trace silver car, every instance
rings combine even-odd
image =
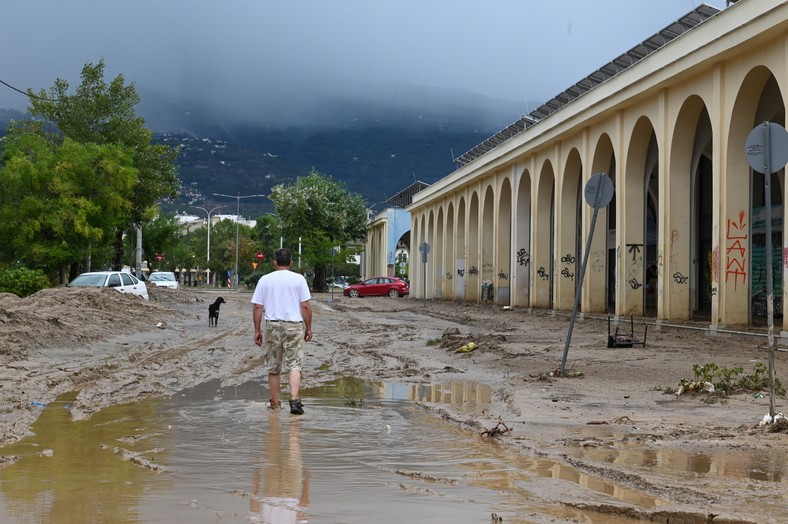
[[[154,285],[158,287],[164,287],[172,289],[179,289],[180,286],[178,280],[173,272],[156,271],[152,273],[148,276],[148,281]]]
[[[129,293],[140,296],[146,300],[150,298],[145,284],[129,273],[121,271],[98,271],[84,273],[80,275],[67,284],[67,287],[111,287],[123,293]]]

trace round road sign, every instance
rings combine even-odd
[[[614,193],[614,188],[612,180],[604,173],[597,173],[590,178],[585,187],[584,192],[585,199],[588,205],[595,209],[599,209],[607,206],[611,200]]]

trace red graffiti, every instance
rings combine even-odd
[[[746,242],[742,243],[748,239],[748,233],[747,224],[744,220],[745,215],[744,211],[739,211],[738,223],[728,219],[726,238],[727,242],[726,251],[726,270],[725,281],[728,282],[731,275],[733,276],[734,288],[734,292],[736,290],[740,279],[745,284],[747,276],[746,267]]]
[[[727,221],[727,239],[748,239],[748,234],[740,233],[746,230],[747,225],[744,221],[744,211],[739,211],[739,221],[737,224],[729,219]],[[732,234],[732,228],[736,229],[739,235]]]

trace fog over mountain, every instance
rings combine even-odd
[[[290,182],[313,168],[336,179],[372,203],[384,201],[417,180],[431,183],[449,174],[456,168],[453,159],[520,117],[518,104],[489,98],[460,90],[432,88],[403,84],[371,85],[366,91],[331,92],[321,96],[303,90],[298,97],[293,93],[260,98],[246,103],[201,100],[197,97],[178,97],[137,85],[141,100],[136,110],[160,141],[182,148],[177,162],[184,190],[173,207],[180,210],[212,202],[214,192],[267,194],[274,184]],[[4,133],[10,119],[22,119],[25,115],[15,110],[0,110],[0,134]],[[269,211],[270,202],[248,203],[255,212]]]
[[[383,125],[410,128],[441,128],[445,126],[463,130],[475,129],[484,132],[493,132],[506,126],[519,118],[526,108],[515,102],[491,99],[478,94],[456,89],[439,89],[401,83],[384,85],[370,85],[370,89],[315,93],[309,93],[296,87],[290,93],[280,93],[239,102],[215,100],[209,101],[192,98],[180,98],[143,87],[137,87],[142,99],[137,112],[146,119],[147,125],[156,132],[178,132],[204,134],[231,139],[231,129],[237,125],[277,128],[295,127],[344,129]]]

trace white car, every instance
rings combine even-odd
[[[150,298],[145,284],[129,273],[121,271],[98,271],[83,273],[67,284],[67,287],[111,287],[123,293],[129,293],[140,296],[146,300]]]
[[[154,285],[158,287],[164,287],[172,289],[179,289],[180,286],[178,280],[173,272],[167,272],[158,271],[151,273],[148,277],[148,281]]]

